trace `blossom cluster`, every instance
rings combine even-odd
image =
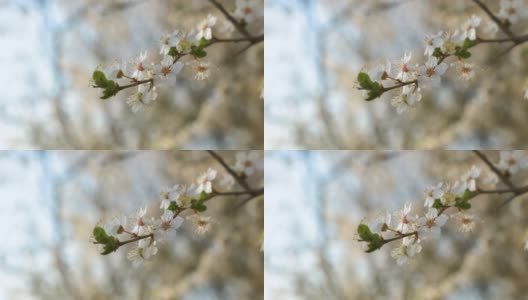
[[[151,56],[148,51],[144,51],[136,57],[129,60],[116,61],[106,65],[98,66],[92,75],[92,86],[102,90],[101,99],[107,99],[114,96],[122,90],[137,87],[136,91],[127,98],[127,103],[135,113],[156,100],[158,95],[157,90],[158,86],[174,84],[179,73],[186,67],[193,69],[195,80],[206,80],[210,75],[212,66],[206,59],[208,54],[206,48],[216,43],[239,42],[255,43],[257,38],[252,36],[244,29],[244,38],[219,38],[218,35],[232,35],[235,31],[235,24],[243,29],[248,24],[263,17],[263,2],[259,0],[237,0],[234,12],[230,15],[233,19],[220,26],[217,17],[210,14],[194,28],[188,31],[178,30],[165,34],[160,38],[159,54],[154,61],[149,60]],[[184,61],[185,57],[191,58]]]
[[[187,220],[193,225],[196,233],[202,235],[208,232],[216,222],[211,216],[205,215],[208,201],[217,196],[228,195],[241,195],[246,194],[253,195],[254,191],[246,191],[231,193],[217,190],[220,189],[230,189],[234,184],[233,176],[240,178],[245,178],[262,169],[262,161],[256,152],[239,152],[236,157],[236,163],[230,168],[236,175],[226,174],[223,180],[218,181],[218,171],[210,167],[191,184],[178,184],[164,189],[159,193],[159,197],[161,214],[157,217],[147,217],[147,205],[131,215],[122,215],[113,217],[107,223],[99,222],[93,230],[91,241],[98,246],[101,254],[106,255],[116,251],[122,246],[134,242],[134,247],[127,253],[127,258],[137,267],[157,253],[159,244],[175,238],[179,227]],[[189,214],[183,215],[188,210]]]
[[[475,215],[469,213],[471,206],[471,199],[483,193],[493,193],[493,188],[499,183],[499,176],[510,176],[517,173],[520,169],[528,168],[528,159],[522,151],[502,151],[500,155],[500,161],[494,165],[501,172],[498,176],[494,171],[484,175],[480,168],[473,165],[470,170],[461,176],[459,180],[451,183],[445,182],[440,182],[425,189],[424,194],[424,201],[425,213],[420,215],[413,211],[412,203],[407,202],[402,209],[392,213],[388,212],[369,222],[361,222],[357,229],[358,241],[362,242],[366,252],[372,252],[393,241],[400,241],[399,245],[392,250],[391,255],[399,265],[407,264],[410,258],[421,252],[422,248],[422,242],[436,239],[440,236],[442,227],[449,221],[457,226],[458,230],[462,232],[470,232],[474,230],[478,219]],[[528,249],[528,240],[525,247]]]
[[[506,28],[528,16],[528,9],[523,0],[501,0],[500,9],[496,16],[501,19],[494,22],[489,21],[485,25],[479,16],[474,15],[457,29],[450,32],[441,31],[435,34],[430,35],[425,38],[424,61],[419,63],[412,64],[412,52],[407,53],[397,63],[387,60],[382,64],[369,71],[362,70],[357,77],[358,87],[363,93],[366,100],[371,101],[380,97],[387,92],[395,90],[400,90],[391,100],[391,104],[395,107],[398,113],[404,113],[421,101],[423,89],[437,87],[450,67],[454,68],[458,77],[464,80],[473,79],[476,68],[474,64],[467,61],[471,56],[470,49],[481,43],[491,43],[514,42],[513,38],[509,39],[494,39],[499,29],[498,23]],[[445,61],[450,57],[455,57],[458,59],[450,64]],[[528,90],[524,96],[528,99]]]

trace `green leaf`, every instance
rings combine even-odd
[[[194,45],[190,47],[192,48],[191,49],[190,53],[194,56],[200,58],[206,57],[207,56],[207,52],[202,48],[204,47],[200,47]]]
[[[106,244],[110,238],[102,227],[98,226],[96,226],[93,230],[93,236],[95,240],[99,243],[101,243]]]
[[[466,189],[461,197],[457,198],[455,203],[455,207],[457,207],[463,210],[466,210],[471,208],[471,205],[470,200],[474,194],[468,189]]]
[[[199,212],[203,212],[207,210],[207,206],[204,204],[204,200],[198,200],[195,199],[191,200],[191,208]]]
[[[197,44],[197,46],[203,49],[205,47],[209,44],[209,41],[204,38],[202,38]]]
[[[438,210],[439,209],[443,207],[443,205],[440,199],[435,199],[434,204],[433,202],[432,208],[434,208]]]
[[[384,93],[383,88],[378,82],[373,82],[371,86],[371,88],[366,99],[364,100],[369,101],[371,101],[377,98],[382,97],[380,96]]]
[[[372,89],[372,85],[373,83],[368,74],[364,72],[360,72],[357,77],[357,80],[361,88],[369,90]]]
[[[364,224],[360,224],[357,229],[357,232],[360,238],[365,241],[371,241],[372,239],[372,233],[368,225]]]
[[[103,95],[102,95],[101,99],[107,99],[116,95],[119,91],[119,85],[115,82],[111,80],[106,82],[106,86],[103,91]]]
[[[466,201],[470,199],[473,195],[473,193],[468,189],[466,189],[463,194],[462,196],[462,200]]]
[[[111,236],[103,248],[103,252],[101,252],[101,255],[106,255],[117,250],[119,247],[119,240],[116,238],[112,236]]]
[[[207,193],[204,191],[202,191],[199,196],[198,199],[198,201],[202,201],[201,202],[205,201],[206,197],[207,197]]]
[[[460,58],[466,59],[470,57],[471,57],[471,53],[467,50],[474,46],[474,42],[466,38],[463,43],[462,46],[457,46],[455,49],[455,55]]]
[[[435,58],[439,58],[443,56],[443,54],[441,48],[435,48],[433,54],[432,52],[432,56],[437,57]]]
[[[96,87],[100,87],[103,88],[107,86],[107,82],[108,82],[105,75],[102,71],[98,70],[95,70],[92,75],[92,78],[96,86]]]
[[[173,212],[175,212],[178,207],[176,201],[171,201],[169,206],[168,206],[167,210],[169,210]]]
[[[370,253],[381,248],[384,244],[383,240],[379,234],[374,234],[370,237],[372,238],[370,243],[368,244],[368,248],[365,252]]]
[[[177,48],[175,47],[171,47],[168,52],[167,55],[174,57],[178,54]]]

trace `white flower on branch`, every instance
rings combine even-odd
[[[176,79],[176,75],[183,69],[184,65],[183,63],[179,62],[173,62],[173,58],[169,56],[165,56],[161,62],[159,64],[155,65],[154,70],[157,75],[162,79],[164,79],[170,82],[174,82]]]
[[[399,219],[399,223],[396,229],[401,232],[404,233],[408,232],[408,231],[410,227],[410,223],[414,221],[415,217],[410,215],[412,209],[412,205],[410,202],[406,202],[408,203],[405,203],[404,208],[397,212],[397,215]]]
[[[462,212],[459,213],[454,215],[453,219],[455,220],[457,225],[458,225],[458,230],[465,233],[473,231],[475,227],[477,219],[474,215],[469,214]]]
[[[203,192],[207,193],[208,194],[212,193],[213,189],[213,187],[212,183],[216,177],[217,173],[217,171],[211,168],[209,168],[206,172],[199,176],[197,180],[197,184],[196,193],[199,194]]]
[[[391,252],[391,256],[396,260],[398,265],[400,266],[408,264],[409,258],[414,256],[416,254],[421,252],[422,248],[419,238],[418,240],[415,236],[413,236],[403,238],[401,246],[396,248]]]
[[[410,64],[411,59],[412,57],[412,53],[410,52],[405,54],[398,65],[398,73],[396,77],[396,79],[398,79],[402,81],[407,81],[410,79],[413,69],[413,68]]]
[[[161,240],[171,239],[175,237],[177,232],[177,229],[183,224],[184,220],[182,217],[178,216],[174,217],[174,213],[172,211],[166,210],[160,218],[154,221],[154,226],[157,232],[161,233]]]
[[[418,82],[420,86],[423,86],[429,84],[433,86],[438,86],[441,81],[441,76],[445,73],[448,68],[447,64],[443,62],[439,64],[438,58],[431,56],[426,63],[426,64],[418,67]]]
[[[497,166],[499,169],[512,175],[517,173],[521,169],[525,169],[528,165],[528,160],[524,152],[520,150],[516,150],[512,151],[500,151],[500,160]]]
[[[471,191],[476,191],[477,189],[477,180],[481,173],[481,169],[475,166],[471,166],[473,167],[465,174],[461,177],[461,179],[464,185],[464,189],[466,188],[470,190]]]
[[[132,111],[136,113],[141,110],[144,106],[149,104],[154,101],[157,97],[156,86],[152,87],[149,85],[144,84],[138,86],[138,89],[136,93],[131,95],[127,100],[126,103],[130,106]]]
[[[463,24],[462,29],[462,40],[464,40],[467,38],[470,40],[475,40],[477,37],[477,29],[481,23],[481,19],[475,15],[472,15],[470,19]]]
[[[168,55],[169,52],[172,47],[177,47],[179,44],[181,40],[183,35],[179,30],[176,30],[171,33],[166,33],[162,36],[160,40],[161,44],[160,53],[162,55]]]
[[[260,160],[258,152],[254,151],[250,151],[248,152],[238,152],[236,155],[236,159],[235,166],[232,168],[239,173],[248,176],[252,175],[256,170],[262,169],[262,165],[258,162],[262,161]]]
[[[435,237],[439,236],[441,232],[441,227],[448,221],[448,216],[443,214],[439,215],[437,209],[432,208],[426,213],[425,217],[421,217],[417,222],[419,226],[420,237]]]
[[[234,12],[234,16],[242,20],[247,23],[251,22],[260,17],[264,16],[263,5],[262,0],[236,0],[236,8]]]
[[[522,18],[526,17],[528,14],[528,8],[524,2],[524,0],[501,0],[500,5],[500,10],[498,16],[503,19],[508,21],[509,23],[514,24],[518,22]]]
[[[149,259],[153,256],[157,254],[158,250],[156,241],[152,241],[149,237],[149,239],[143,239],[138,242],[137,246],[133,249],[127,254],[127,258],[132,262],[134,267],[138,267],[142,265],[144,261]]]
[[[393,98],[391,101],[392,106],[394,106],[399,114],[406,112],[410,108],[414,106],[417,102],[421,101],[422,97],[420,88],[417,88],[413,86],[403,86],[402,93]]]
[[[149,52],[145,51],[138,56],[132,60],[133,68],[134,70],[132,74],[132,77],[138,80],[142,80],[146,78],[147,76],[147,67],[145,64],[145,60],[147,59],[148,53]]]
[[[437,198],[438,199],[442,198],[444,194],[444,189],[443,191],[444,184],[441,182],[436,185],[428,187],[424,192],[424,193],[426,197],[424,205],[424,207],[432,207],[432,206]]]
[[[194,214],[188,217],[188,219],[194,224],[196,233],[202,235],[206,234],[211,228],[213,222],[211,217],[210,216],[206,216],[199,214]]]
[[[140,208],[139,210],[133,218],[134,224],[134,228],[133,226],[132,233],[133,233],[140,236],[151,233],[149,232],[149,226],[150,222],[147,220],[145,216],[147,211],[147,207],[143,207],[145,208]]]
[[[427,56],[431,56],[434,52],[436,48],[440,48],[444,42],[443,37],[442,39],[443,33],[442,31],[441,31],[434,35],[427,36],[425,40],[425,45],[426,45],[424,54]]]
[[[196,34],[196,38],[197,40],[201,40],[203,38],[207,40],[211,40],[213,36],[212,33],[212,29],[215,24],[216,24],[217,18],[209,14],[206,19],[201,22],[198,27],[198,31]]]

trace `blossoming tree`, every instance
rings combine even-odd
[[[266,271],[270,279],[269,295],[287,295],[292,298],[317,299],[328,297],[335,299],[440,299],[461,297],[468,298],[524,298],[527,251],[526,247],[528,222],[525,217],[527,207],[528,153],[523,151],[309,151],[302,153],[284,152],[274,153],[270,159],[266,158],[266,170],[271,173],[266,186],[268,196],[280,199],[267,212],[271,220],[266,223],[266,233],[277,237],[277,242],[267,241],[265,247]],[[290,210],[301,210],[303,214],[291,215]]]
[[[248,24],[260,21],[263,17],[263,0],[237,0],[234,11],[229,12],[219,0],[208,0],[222,16],[222,25],[216,16],[210,14],[194,28],[187,30],[177,29],[170,33],[166,33],[160,38],[159,53],[160,58],[154,62],[148,60],[148,51],[143,52],[135,58],[112,63],[101,69],[95,70],[92,75],[93,88],[101,89],[102,93],[101,99],[107,99],[116,95],[123,90],[137,87],[137,90],[128,97],[127,101],[133,112],[137,112],[157,98],[157,84],[174,85],[178,75],[186,65],[193,70],[195,79],[204,80],[208,78],[210,74],[211,65],[206,59],[210,47],[216,44],[234,43],[247,44],[242,48],[233,53],[234,57],[251,47],[264,41],[264,33],[254,34],[247,29]]]
[[[127,244],[134,244],[133,248],[128,252],[127,256],[134,266],[139,266],[146,260],[157,254],[159,244],[165,241],[177,238],[177,230],[183,224],[185,219],[189,220],[197,233],[202,235],[208,232],[215,223],[211,216],[205,214],[210,201],[220,197],[231,196],[241,197],[242,201],[236,206],[240,206],[254,199],[264,197],[264,187],[251,187],[248,181],[249,177],[263,170],[262,160],[256,152],[247,153],[243,152],[237,153],[235,164],[229,164],[218,154],[213,151],[209,151],[210,154],[224,170],[223,178],[220,182],[217,178],[218,173],[217,169],[209,168],[192,183],[186,184],[177,184],[162,190],[159,194],[160,207],[162,215],[156,218],[147,216],[147,211],[146,207],[141,208],[135,213],[129,216],[121,215],[95,226],[92,233],[92,242],[99,246],[101,254],[106,255],[116,251]]]
[[[269,82],[282,88],[268,92],[266,118],[266,143],[275,148],[332,149],[460,149],[525,149],[526,133],[520,129],[526,127],[526,94],[527,70],[525,66],[527,41],[527,2],[522,0],[436,1],[404,0],[400,1],[378,0],[295,1],[271,0],[269,6],[270,29],[268,34],[276,51],[270,53],[266,63],[270,73],[285,74],[284,77],[269,76]],[[294,36],[287,46],[279,42],[282,35]],[[302,103],[299,115],[292,116],[287,112]],[[302,63],[292,67],[287,62],[303,56]],[[296,27],[286,25],[291,18],[295,18]],[[285,85],[283,78],[290,78]]]

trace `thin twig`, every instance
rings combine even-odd
[[[209,0],[217,9],[221,11],[221,12],[235,27],[241,34],[248,38],[251,36],[247,29],[228,12],[227,11],[224,6],[217,1],[215,0]]]
[[[494,14],[491,11],[481,0],[473,0],[481,9],[485,11],[485,12],[499,27],[505,34],[513,40],[513,42],[517,43],[517,38],[504,22],[503,22]]]
[[[500,178],[502,182],[506,185],[512,190],[517,190],[517,189],[509,179],[489,160],[487,156],[480,151],[478,150],[473,150],[473,151],[479,158],[485,162],[492,171]]]
[[[240,185],[247,191],[251,190],[251,189],[248,183],[247,183],[245,179],[240,176],[226,163],[222,157],[218,155],[215,151],[211,150],[207,150],[208,153],[223,166],[223,167]]]

